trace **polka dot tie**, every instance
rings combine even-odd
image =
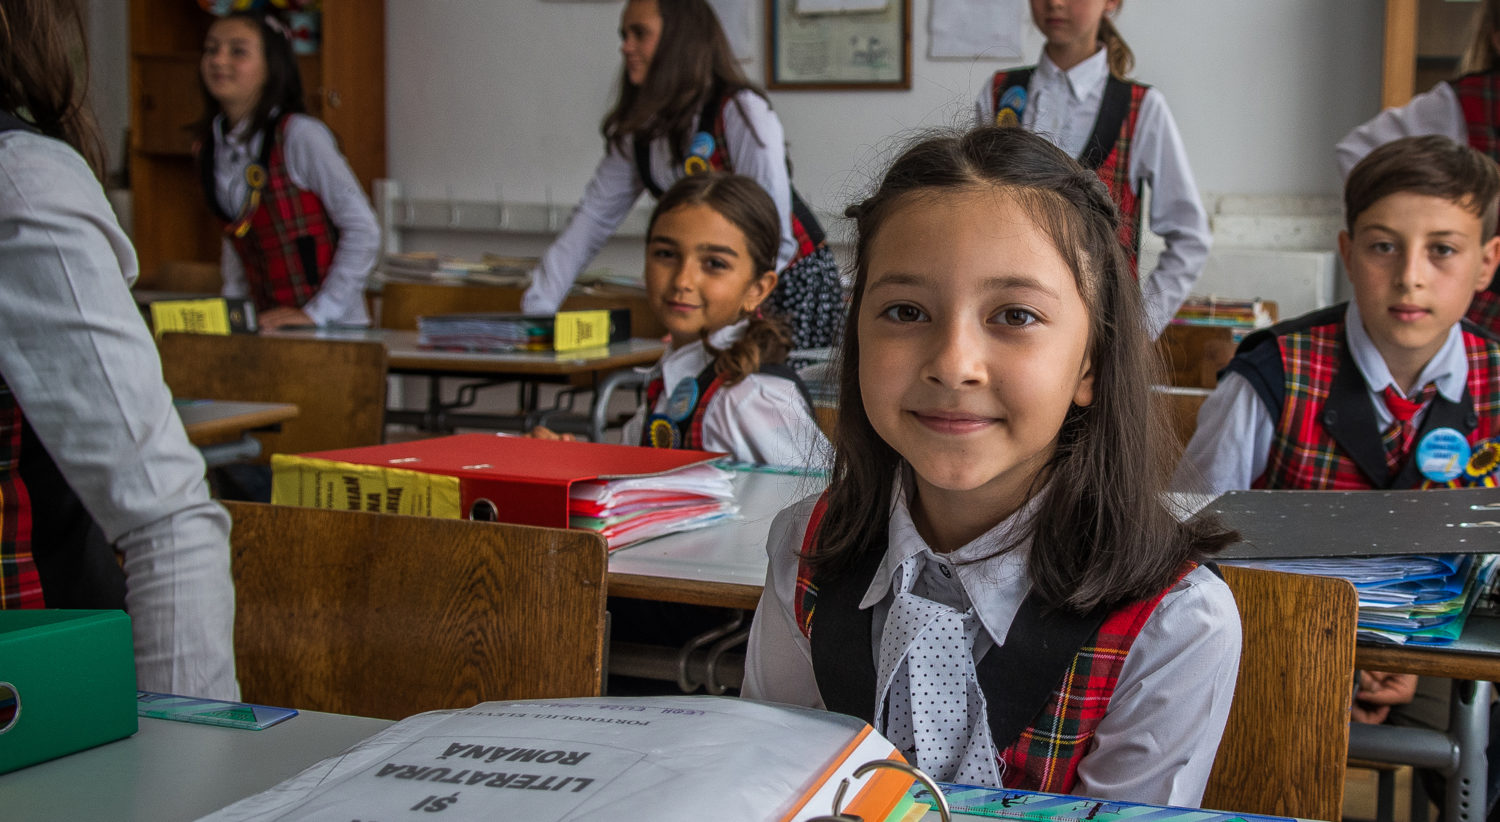
[[[877,706],[875,725],[919,767],[936,780],[998,787],[1000,783],[996,757],[987,722],[984,696],[977,684],[972,647],[982,627],[972,607],[967,613],[910,593],[920,558],[909,557],[898,571],[897,592],[887,616],[881,642],[877,682],[884,683]]]

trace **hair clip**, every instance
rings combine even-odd
[[[288,41],[292,40],[292,33],[285,23],[279,18],[271,14],[266,14],[263,18],[265,26],[275,32]]]

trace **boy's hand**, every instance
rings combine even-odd
[[[576,441],[576,437],[572,434],[565,433],[560,434],[549,429],[543,426],[537,426],[530,432],[529,436],[533,438],[551,440]]]
[[[1358,671],[1358,689],[1351,710],[1354,721],[1366,724],[1378,724],[1386,720],[1392,706],[1410,703],[1414,697],[1417,681],[1417,675],[1369,671]]]
[[[279,306],[260,313],[258,320],[258,326],[263,330],[270,330],[289,325],[311,325],[315,324],[309,316],[300,309],[283,306]]]

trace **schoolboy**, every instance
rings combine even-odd
[[[1440,428],[1454,429],[1471,444],[1495,434],[1500,413],[1500,342],[1462,318],[1474,294],[1487,286],[1500,256],[1500,239],[1495,236],[1500,173],[1488,157],[1445,137],[1428,135],[1397,140],[1375,149],[1350,172],[1345,188],[1346,230],[1339,233],[1339,249],[1355,298],[1247,336],[1199,413],[1197,429],[1174,476],[1173,489],[1213,494],[1245,488],[1354,490],[1412,488],[1424,479],[1412,454]]]

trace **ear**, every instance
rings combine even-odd
[[[1344,270],[1347,279],[1350,275],[1350,257],[1352,249],[1352,238],[1350,234],[1347,230],[1341,230],[1338,235],[1337,241],[1338,251]]]
[[[756,279],[748,284],[742,300],[742,311],[746,314],[752,314],[773,291],[778,281],[778,273],[773,270],[766,270]]]
[[[1080,367],[1079,381],[1072,400],[1073,404],[1082,407],[1091,406],[1094,396],[1094,380],[1095,376],[1092,367],[1091,357],[1086,355]]]
[[[1489,239],[1482,247],[1481,265],[1482,269],[1475,281],[1475,292],[1483,291],[1488,287],[1495,273],[1497,265],[1500,265],[1500,234]]]

